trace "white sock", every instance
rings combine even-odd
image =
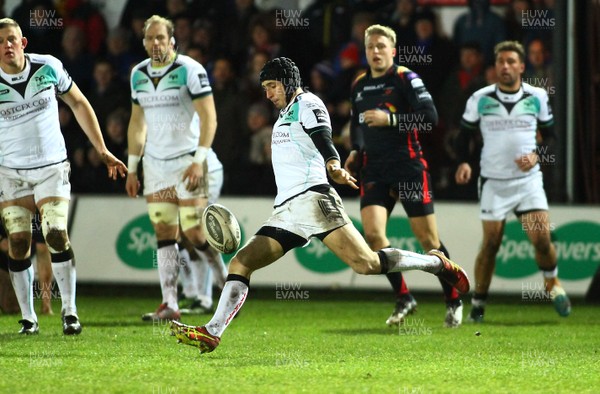
[[[550,270],[542,270],[543,275],[544,279],[553,279],[557,277],[558,275],[558,267],[557,265],[554,269]]]
[[[196,288],[196,298],[201,301],[204,308],[211,309],[213,302],[212,298],[213,294],[212,292],[213,276],[212,269],[210,269],[206,256],[203,253],[199,255],[200,259],[192,262],[192,271],[195,278]]]
[[[52,270],[61,294],[62,307],[61,312],[66,316],[70,315],[77,316],[77,310],[75,301],[76,297],[76,271],[74,261],[74,257],[64,262],[52,262]]]
[[[434,274],[438,273],[442,266],[442,262],[438,257],[420,254],[404,250],[393,248],[386,248],[381,250],[387,258],[388,268],[388,272],[396,272],[412,270],[422,270]]]
[[[30,266],[26,269],[22,271],[15,271],[9,270],[9,274],[20,308],[22,316],[22,319],[37,322],[37,316],[34,309],[33,294],[33,284],[34,272],[30,260],[29,262]]]
[[[189,253],[184,247],[179,250],[180,265],[179,270],[179,276],[182,286],[182,293],[185,298],[194,298],[195,296],[196,287],[194,281]]]
[[[206,325],[208,332],[213,335],[220,337],[231,322],[238,311],[242,306],[246,298],[248,291],[248,286],[244,283],[238,280],[228,280],[225,284],[222,291],[216,311],[211,320]]]
[[[175,311],[179,310],[177,299],[177,286],[179,266],[179,258],[178,247],[176,243],[167,245],[158,248],[156,257],[162,294],[163,297],[162,302],[167,304],[167,306]]]
[[[217,250],[209,246],[205,250],[201,250],[197,247],[196,250],[199,254],[204,254],[207,258],[209,264],[213,271],[215,280],[219,288],[223,288],[228,274],[227,268],[224,263],[222,256]]]

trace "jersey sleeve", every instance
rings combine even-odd
[[[553,116],[551,107],[549,102],[549,98],[547,92],[543,89],[538,89],[536,95],[538,98],[540,107],[538,115],[539,126],[541,127],[548,126],[553,124]]]
[[[401,82],[403,88],[402,91],[406,97],[412,108],[415,113],[422,113],[425,117],[425,121],[436,125],[438,121],[438,115],[432,97],[420,76],[411,70],[401,66],[402,67],[398,67],[397,74]]]
[[[479,96],[473,95],[467,100],[464,113],[462,117],[461,126],[471,126],[471,128],[475,128],[478,124],[480,119],[478,108]]]
[[[61,95],[69,91],[73,83],[72,79],[64,67],[64,66],[60,60],[50,55],[48,63],[54,70],[56,74],[57,83],[56,86],[58,95]]]
[[[327,129],[331,132],[331,124],[329,114],[324,104],[315,100],[306,101],[302,100],[300,101],[298,118],[303,128],[309,135],[316,131]]]
[[[186,64],[187,70],[187,85],[190,95],[193,100],[203,97],[207,95],[212,94],[212,89],[209,80],[208,75],[205,69],[201,64],[190,59],[190,62]]]

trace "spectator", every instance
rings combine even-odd
[[[255,52],[264,52],[268,53],[270,58],[276,57],[280,51],[280,45],[275,36],[266,15],[262,14],[257,14],[250,24],[250,32],[251,44],[249,50],[247,59],[251,58]]]
[[[408,63],[403,62],[401,55],[399,63],[408,67],[421,76],[430,93],[432,94],[435,103],[439,103],[439,96],[441,88],[445,80],[455,65],[457,56],[452,42],[439,34],[437,30],[437,24],[436,15],[429,9],[424,9],[415,15],[415,19],[416,47],[411,50],[406,49]]]
[[[240,187],[239,192],[243,194],[266,195],[276,192],[274,176],[271,161],[271,142],[272,128],[270,125],[270,110],[263,103],[257,103],[250,106],[248,112],[246,120],[246,125],[249,131],[249,140],[248,149],[244,155],[244,164],[242,169],[244,176],[240,177],[240,181],[245,182]]]
[[[121,160],[127,160],[127,131],[130,115],[128,111],[124,108],[118,108],[114,111],[110,113],[106,120],[106,144],[114,155]],[[121,188],[120,186],[118,193],[122,193],[124,186],[124,181]]]
[[[248,33],[250,30],[250,23],[254,16],[258,14],[258,10],[254,4],[253,0],[235,0],[233,10],[227,15],[226,15],[223,22],[220,26],[219,35],[222,39],[218,45],[220,50],[229,52],[235,64],[244,64],[246,58],[247,50],[251,42]]]
[[[247,63],[245,73],[241,82],[241,87],[245,97],[247,98],[249,102],[253,102],[262,101],[264,98],[264,92],[259,81],[259,75],[260,71],[266,62],[270,60],[269,54],[262,51],[256,51],[251,57]]]
[[[107,40],[107,58],[113,65],[117,76],[119,80],[124,82],[128,81],[131,68],[133,65],[142,60],[142,58],[136,58],[134,54],[129,49],[130,37],[131,33],[127,29],[119,28],[114,28],[109,34]]]
[[[396,45],[400,47],[403,46],[412,45],[417,39],[414,26],[416,22],[414,18],[417,6],[416,0],[396,0],[393,5],[391,5],[392,8],[381,14],[378,18],[382,20],[384,24],[390,26],[396,33],[398,41]]]
[[[367,67],[364,41],[365,31],[368,27],[374,23],[374,18],[372,14],[368,13],[356,13],[352,19],[351,37],[349,42],[345,43],[342,47],[334,63],[334,67],[339,74],[347,70],[353,70],[358,67],[363,68]]]
[[[468,0],[469,10],[465,13],[459,16],[454,25],[454,29],[453,38],[456,45],[459,46],[467,42],[476,41],[481,45],[484,55],[485,64],[489,65],[494,63],[494,58],[493,49],[496,44],[506,39],[506,31],[503,20],[496,14],[490,10],[489,0]]]
[[[460,50],[460,62],[458,66],[449,76],[444,83],[441,94],[440,114],[445,125],[444,154],[438,173],[436,192],[440,197],[465,200],[477,200],[477,187],[476,183],[464,185],[456,185],[452,179],[453,175],[450,165],[457,160],[454,148],[456,136],[459,132],[460,122],[468,97],[476,91],[488,84],[484,78],[483,55],[479,42],[465,43]],[[479,175],[479,161],[481,146],[481,139],[479,136],[471,141],[469,146],[467,160],[476,175]],[[495,70],[492,66],[492,71],[495,76]]]
[[[12,17],[20,26],[24,37],[28,38],[27,50],[34,53],[48,53],[56,56],[60,53],[61,47],[61,30],[63,27],[63,21],[53,4],[51,0],[24,0],[13,10]]]
[[[66,0],[64,9],[65,23],[68,26],[78,26],[85,34],[85,46],[88,52],[94,56],[102,54],[105,50],[105,44],[107,33],[107,25],[103,15],[89,0]]]
[[[176,46],[177,50],[181,53],[185,53],[187,49],[192,45],[192,26],[193,22],[192,17],[188,14],[179,14],[173,18],[174,28],[174,36],[176,40]]]
[[[512,0],[510,5],[506,9],[504,19],[506,30],[506,36],[508,40],[518,41],[524,43],[529,32],[523,27],[523,20],[527,12],[534,9],[533,4],[531,0]]]
[[[130,105],[128,86],[117,78],[115,73],[113,64],[106,59],[101,59],[95,62],[93,70],[93,76],[94,82],[92,87],[89,91],[87,96],[97,115],[102,130],[104,131],[107,117],[112,112],[118,108],[128,108]]]
[[[80,27],[73,25],[65,28],[63,32],[61,43],[62,51],[59,57],[66,69],[68,69],[72,78],[84,93],[90,89],[92,79],[91,71],[93,67],[93,57],[87,51],[85,47],[85,35]]]
[[[541,39],[533,39],[527,47],[527,64],[526,69],[523,75],[523,81],[537,87],[545,88],[550,96],[553,94],[554,87],[553,75],[551,66],[547,63],[548,53]]]
[[[212,87],[218,122],[214,141],[212,147],[215,152],[222,162],[225,176],[223,193],[230,193],[235,190],[236,181],[235,180],[238,175],[242,147],[247,142],[243,140],[243,129],[246,104],[240,93],[232,63],[228,58],[222,57],[215,60],[212,75]]]

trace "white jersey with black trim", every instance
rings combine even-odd
[[[196,150],[198,146],[200,133],[200,122],[193,105],[193,100],[212,93],[207,73],[203,66],[189,57],[182,55],[177,55],[173,63],[165,67],[157,68],[152,67],[150,59],[146,59],[134,67],[131,74],[131,93],[132,101],[142,107],[147,125],[147,133],[144,153],[158,159],[168,159],[178,157]]]
[[[272,162],[278,191],[275,201],[276,207],[288,199],[303,192],[316,185],[328,183],[324,159],[310,138],[310,134],[325,127],[331,130],[331,125],[328,112],[321,99],[311,93],[302,93],[295,97],[294,101],[281,111],[273,128],[271,145],[272,149]]]
[[[58,59],[49,55],[25,54],[25,69],[17,74],[8,74],[0,69],[0,165],[16,169],[27,169],[43,167],[66,160],[67,154],[64,139],[60,129],[57,96],[66,93],[72,87],[72,80]]]
[[[481,154],[481,175],[486,178],[499,179],[509,179],[522,177],[539,171],[539,164],[526,173],[520,170],[514,160],[525,154],[536,151],[536,133],[539,126],[553,124],[553,116],[546,91],[523,82],[520,89],[515,93],[508,93],[501,91],[494,83],[475,92],[467,102],[465,111],[463,115],[463,126],[473,129],[479,128],[482,133],[484,145]]]

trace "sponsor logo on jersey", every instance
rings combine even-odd
[[[21,76],[13,77],[11,79],[12,82],[20,81],[25,79],[25,75],[19,75]]]
[[[136,81],[135,86],[136,86],[148,83],[149,81],[149,79],[145,78],[143,79],[139,79],[141,80]]]
[[[209,80],[206,73],[199,73],[198,76],[200,84],[202,88],[209,86],[210,84]]]
[[[313,112],[314,113],[318,123],[326,123],[327,121],[327,115],[325,111],[321,109],[314,109]]]

